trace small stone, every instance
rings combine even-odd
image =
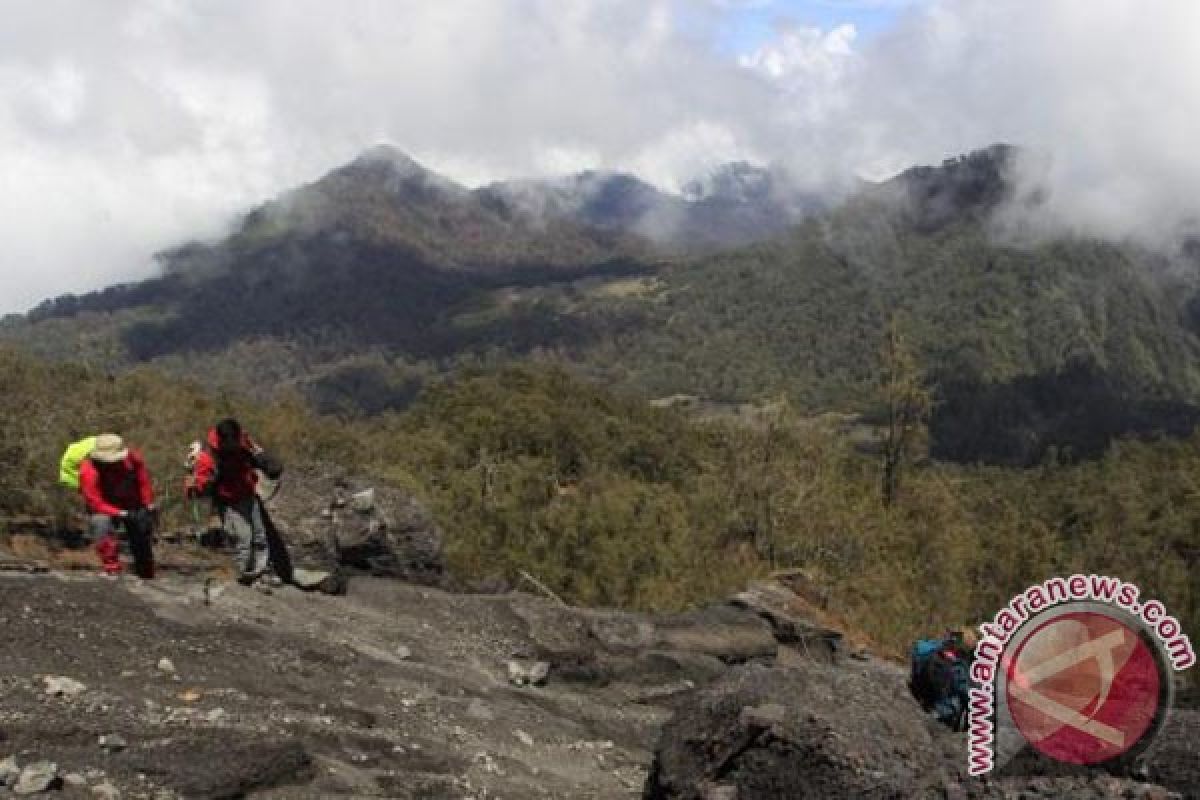
[[[529,682],[536,686],[541,686],[545,684],[550,670],[550,664],[547,662],[536,662],[528,668]]]
[[[0,787],[10,787],[16,783],[21,773],[21,769],[14,756],[10,756],[0,761]]]
[[[92,786],[92,793],[102,800],[120,800],[121,794],[119,790],[108,781]]]
[[[117,753],[127,748],[127,742],[123,737],[115,733],[100,736],[98,742],[101,748],[110,753]]]
[[[45,688],[46,694],[57,697],[74,697],[85,691],[87,687],[82,683],[71,678],[63,676],[45,676],[43,680],[45,684]]]
[[[742,724],[750,728],[767,730],[780,725],[785,721],[787,709],[779,704],[765,704],[760,706],[743,708],[740,717]]]
[[[968,795],[965,789],[960,783],[951,781],[947,783],[943,788],[943,796],[944,800],[966,800]]]
[[[468,716],[474,719],[484,721],[491,721],[495,719],[495,713],[481,700],[475,697],[468,706],[466,712]]]
[[[522,730],[514,730],[514,736],[523,744],[528,747],[533,747],[535,743],[533,737],[528,733]]]
[[[399,645],[396,649],[396,657],[402,660],[405,660],[411,658],[412,652],[410,648],[404,645]]]
[[[157,669],[164,673],[173,674],[176,672],[175,666],[169,658],[163,657],[157,662]]]
[[[76,773],[68,773],[63,776],[66,784],[71,786],[78,787],[87,786],[87,779],[82,774]]]
[[[701,796],[703,800],[737,800],[738,791],[736,785],[722,784],[711,784],[705,787]]]
[[[1140,788],[1140,792],[1136,796],[1141,800],[1181,800],[1182,795],[1171,791],[1162,786],[1150,785],[1146,785]]]
[[[518,686],[525,686],[529,685],[540,686],[545,683],[551,666],[548,662],[523,662],[517,659],[512,659],[507,662],[507,671],[510,682]]]
[[[18,795],[28,795],[40,793],[61,786],[62,781],[58,774],[58,765],[52,762],[43,761],[27,765],[22,771],[12,791]]]
[[[375,508],[375,492],[373,488],[370,488],[353,494],[350,499],[351,503],[351,508],[356,512],[362,514],[368,514]]]

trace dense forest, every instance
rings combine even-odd
[[[392,153],[363,158],[249,213],[222,242],[187,245],[164,253],[161,277],[81,297],[61,297],[0,325],[0,337],[44,356],[110,370],[150,364],[177,375],[267,400],[296,391],[321,411],[351,414],[406,409],[425,384],[465,368],[532,362],[557,364],[646,399],[688,394],[712,403],[763,403],[785,394],[800,413],[849,412],[875,416],[876,344],[889,319],[902,317],[936,395],[930,429],[932,456],[962,463],[1036,465],[1053,448],[1061,458],[1096,457],[1121,435],[1188,434],[1200,418],[1200,345],[1195,254],[1169,257],[1136,246],[1075,237],[1027,238],[997,229],[994,213],[1008,195],[1005,173],[1012,149],[999,147],[935,167],[911,170],[764,240],[703,254],[658,248],[619,226],[623,201],[640,210],[647,189],[614,179],[592,201],[603,201],[608,228],[588,227],[591,216],[533,216],[497,187],[469,192]],[[554,189],[557,206],[572,207],[567,184]],[[729,205],[731,214],[764,209],[753,194],[748,206]]]
[[[465,371],[451,379],[431,379],[406,411],[347,421],[314,415],[297,397],[266,405],[214,394],[148,369],[114,376],[82,367],[50,365],[14,351],[2,351],[0,410],[0,526],[19,529],[22,517],[63,514],[74,502],[54,485],[58,456],[74,435],[116,429],[145,450],[157,484],[165,492],[167,524],[184,523],[176,489],[182,451],[215,417],[233,412],[290,463],[321,463],[411,489],[431,507],[445,531],[452,566],[463,578],[516,578],[519,570],[531,571],[572,603],[670,610],[711,600],[775,569],[801,569],[824,600],[827,613],[851,620],[892,652],[923,631],[990,616],[1014,592],[1051,574],[1084,570],[1119,575],[1161,599],[1185,620],[1200,616],[1200,437],[1155,441],[1117,441],[1097,460],[1067,464],[1052,453],[1032,469],[948,465],[924,459],[922,435],[906,439],[889,503],[883,493],[885,458],[863,452],[834,419],[805,417],[782,401],[763,414],[696,417],[598,387],[558,367],[530,365]],[[913,381],[886,380],[877,399],[884,406],[909,402]]]

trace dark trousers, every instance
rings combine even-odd
[[[155,570],[152,541],[154,524],[152,515],[144,510],[131,511],[125,519],[92,513],[89,518],[89,532],[94,542],[98,542],[110,537],[114,537],[118,528],[124,528],[133,560],[135,574],[144,579],[150,579],[154,577]]]

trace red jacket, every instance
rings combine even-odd
[[[93,513],[115,516],[122,511],[132,511],[154,504],[154,493],[144,461],[140,453],[131,448],[125,459],[111,464],[96,462],[89,458],[83,461],[80,468],[80,489],[89,510]]]
[[[255,446],[249,436],[243,432],[241,446],[234,454],[219,454],[216,428],[208,430],[207,447],[197,456],[194,469],[196,491],[202,495],[211,493],[219,501],[226,504],[235,504],[254,497],[258,480],[254,455]]]

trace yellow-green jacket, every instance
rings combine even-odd
[[[90,436],[68,446],[63,455],[60,465],[59,481],[62,485],[78,490],[80,481],[80,468],[83,461],[91,455],[96,443],[96,436]]]

